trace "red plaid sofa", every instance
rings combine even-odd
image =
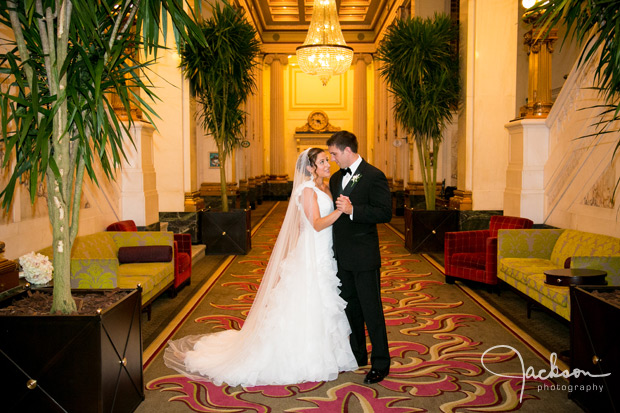
[[[525,218],[495,215],[491,217],[489,229],[472,231],[451,232],[445,233],[444,256],[444,263],[446,283],[454,283],[454,278],[466,279],[493,285],[498,284],[497,271],[497,234],[499,229],[530,229],[534,222]]]

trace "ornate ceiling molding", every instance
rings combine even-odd
[[[235,0],[236,5],[245,9],[248,17],[259,33],[264,53],[278,53],[293,54],[296,47],[303,43],[311,20],[313,5],[314,0]],[[354,48],[356,53],[374,53],[386,29],[397,16],[401,7],[410,7],[411,0],[337,0],[341,28],[347,44]]]

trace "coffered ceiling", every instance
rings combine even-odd
[[[261,38],[265,51],[279,52],[292,51],[305,40],[306,35],[312,15],[314,0],[236,0],[237,4],[245,9],[249,18],[255,26]],[[336,0],[341,28],[345,37],[345,41],[357,51],[362,52],[373,51],[376,43],[387,24],[393,20],[400,7],[408,7],[411,0]]]
[[[314,0],[251,0],[251,2],[258,13],[262,22],[265,27],[276,28],[283,30],[299,30],[300,26],[307,28],[312,15]],[[341,0],[337,2],[340,21],[342,26],[349,26],[354,25],[362,27],[370,27],[376,18],[376,10],[385,8],[385,4],[388,0]]]

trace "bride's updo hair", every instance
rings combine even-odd
[[[297,163],[297,169],[299,170],[303,169],[303,173],[307,176],[312,176],[311,172],[302,166],[304,164],[313,168],[316,168],[316,159],[318,155],[324,151],[324,149],[314,147],[307,150],[307,162],[304,162],[304,156],[299,156]]]

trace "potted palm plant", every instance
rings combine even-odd
[[[190,89],[200,108],[197,115],[203,127],[213,138],[217,147],[219,163],[221,196],[221,211],[215,212],[210,211],[202,213],[202,239],[208,254],[246,254],[250,245],[249,218],[250,210],[229,211],[226,176],[226,163],[234,148],[242,142],[242,127],[246,116],[242,106],[256,86],[253,70],[261,47],[255,29],[245,18],[242,9],[236,8],[226,1],[214,4],[212,17],[198,24],[208,47],[203,47],[191,38],[183,44],[181,52],[181,68],[190,85]]]
[[[140,291],[135,289],[113,307],[87,317],[77,316],[74,295],[83,294],[80,290],[70,291],[70,261],[72,247],[78,231],[82,185],[86,175],[97,183],[96,164],[100,166],[107,178],[113,178],[124,156],[124,145],[132,144],[130,130],[136,119],[130,108],[140,106],[148,119],[154,114],[144,99],[155,97],[144,72],[155,59],[140,61],[136,56],[140,46],[149,54],[157,51],[161,31],[166,35],[168,18],[172,21],[176,36],[187,39],[188,32],[195,31],[194,42],[201,39],[189,6],[182,0],[53,0],[21,1],[1,0],[0,5],[0,24],[13,34],[14,42],[3,44],[0,54],[0,70],[3,84],[0,90],[1,141],[4,148],[3,168],[9,176],[7,185],[0,193],[3,208],[10,210],[18,182],[26,182],[33,202],[39,185],[46,188],[49,217],[53,235],[53,304],[49,315],[18,316],[0,315],[1,381],[15,386],[3,386],[0,394],[4,400],[11,400],[10,411],[131,411],[143,400],[140,318]],[[112,106],[112,94],[121,103],[118,113]],[[106,293],[96,290],[94,295]]]
[[[416,145],[424,190],[427,213],[418,222],[429,229],[431,235],[427,236],[420,231],[409,228],[410,234],[414,233],[422,239],[435,240],[434,244],[442,248],[443,240],[441,234],[456,228],[458,216],[454,211],[446,212],[451,218],[433,218],[426,215],[437,215],[430,212],[435,210],[437,175],[437,163],[434,158],[439,152],[444,126],[452,117],[458,105],[460,92],[458,58],[454,45],[458,37],[458,29],[446,14],[436,14],[433,18],[410,17],[398,19],[389,28],[378,49],[378,60],[385,62],[380,71],[381,76],[385,78],[389,89],[394,96],[394,114],[397,121]],[[407,219],[411,210],[405,211]]]

